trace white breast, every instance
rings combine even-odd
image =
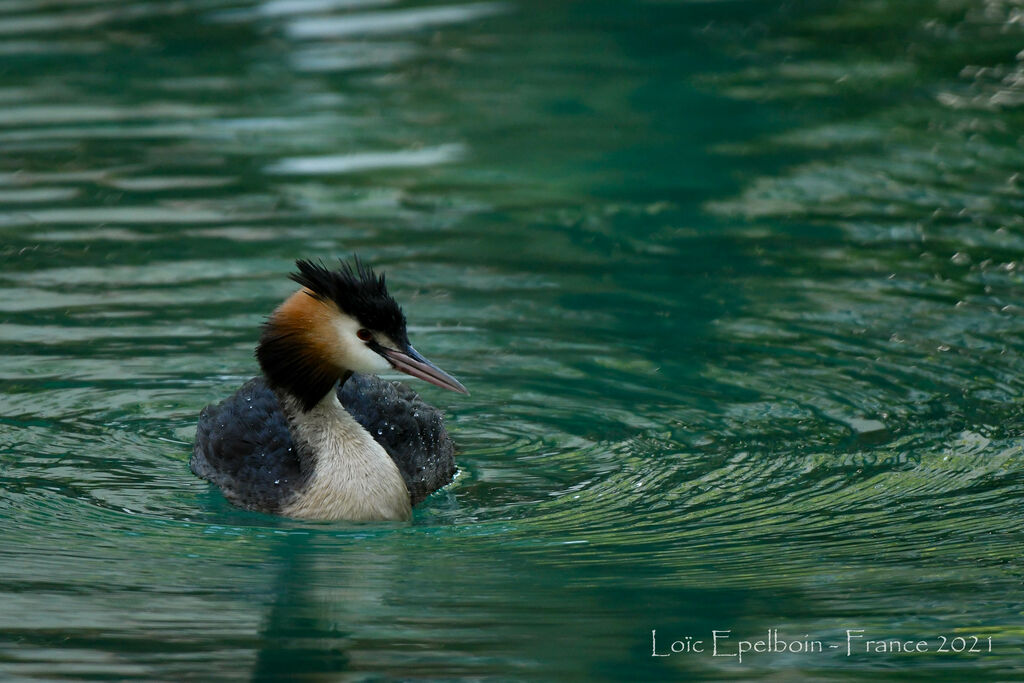
[[[293,502],[283,508],[282,513],[289,517],[306,519],[389,520],[408,520],[412,514],[408,490],[398,468],[385,451],[339,403],[335,392],[331,391],[312,411],[303,412],[295,405],[283,406],[290,419],[296,444],[313,456],[314,469],[308,484]]]

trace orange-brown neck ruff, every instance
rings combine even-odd
[[[332,346],[337,342],[331,319],[339,314],[333,302],[316,297],[311,290],[305,288],[295,293],[276,309],[264,326],[255,354],[271,388],[285,391],[299,400],[304,410],[309,411],[332,389],[336,381],[346,379],[350,372],[332,362]]]

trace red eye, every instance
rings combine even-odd
[[[357,331],[357,335],[359,339],[365,342],[371,341],[373,337],[371,332],[364,328],[362,328]]]

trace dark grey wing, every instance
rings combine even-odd
[[[454,459],[454,445],[445,428],[441,411],[426,403],[411,389],[403,383],[384,380],[372,375],[353,374],[338,390],[340,402],[349,412],[389,454],[398,467],[410,492],[412,505],[416,505],[433,492],[451,482],[456,470]]]
[[[200,415],[190,467],[193,473],[217,485],[231,502],[247,509],[275,513],[292,498],[304,482],[287,423],[276,397],[262,378],[254,378],[241,387],[236,393],[218,404],[205,407]]]

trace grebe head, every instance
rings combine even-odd
[[[387,292],[383,275],[378,275],[356,258],[354,267],[342,261],[337,269],[331,270],[320,264],[302,260],[296,262],[299,271],[289,276],[302,287],[273,312],[264,327],[256,354],[268,381],[299,399],[306,410],[311,409],[332,389],[336,381],[346,379],[351,372],[374,373],[395,369],[441,387],[462,393],[468,393],[462,384],[418,353],[408,341],[405,316],[397,303]]]

